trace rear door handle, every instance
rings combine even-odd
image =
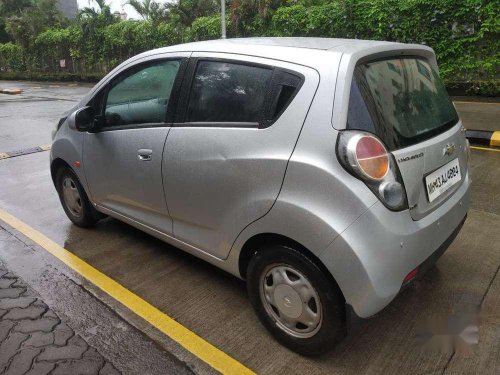
[[[138,152],[138,159],[141,161],[151,161],[152,159],[152,150],[150,149],[139,149]]]

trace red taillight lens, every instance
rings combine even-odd
[[[351,174],[355,177],[363,181],[382,202],[388,208],[394,211],[399,211],[403,209],[408,208],[403,184],[400,173],[394,158],[388,151],[383,142],[371,133],[357,130],[348,130],[339,132],[336,148],[337,157],[341,165]]]
[[[371,136],[362,136],[357,141],[355,149],[355,153],[357,162],[361,171],[368,177],[375,180],[382,180],[387,174],[390,167],[389,155],[384,145],[377,139]]]

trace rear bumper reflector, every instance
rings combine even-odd
[[[408,273],[406,277],[404,278],[403,283],[404,284],[408,283],[414,279],[417,275],[418,271],[418,267]]]

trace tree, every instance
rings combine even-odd
[[[5,29],[6,25],[6,20],[13,16],[19,16],[22,10],[32,5],[32,0],[0,0],[0,43],[4,43],[9,41],[13,41],[12,37],[9,35]]]
[[[78,22],[85,27],[89,27],[106,26],[115,22],[116,22],[116,18],[111,12],[110,6],[106,2],[106,0],[89,0],[89,4],[95,2],[98,6],[97,10],[92,7],[86,7],[81,10],[78,15]]]
[[[19,13],[8,18],[6,22],[5,29],[12,39],[25,48],[28,48],[32,40],[41,32],[51,27],[62,27],[67,25],[68,21],[57,8],[57,0],[37,0],[27,7],[23,8],[15,8]]]
[[[167,3],[165,6],[169,13],[169,16],[173,22],[185,27],[189,27],[196,18],[214,15],[220,11],[220,0],[178,0],[171,3]]]
[[[79,12],[77,19],[82,31],[82,42],[86,45],[85,50],[91,52],[90,56],[88,55],[82,56],[93,65],[99,62],[99,55],[102,55],[100,50],[103,46],[105,37],[104,32],[105,28],[113,23],[118,22],[118,18],[113,15],[109,6],[105,0],[89,0],[89,4],[93,1],[97,4],[97,9],[90,7],[86,7]]]
[[[231,0],[230,7],[231,19],[235,35],[240,35],[247,36],[253,34],[256,29],[260,29],[267,28],[275,10],[289,2],[286,0]]]
[[[132,6],[136,11],[144,20],[151,21],[155,23],[167,19],[168,10],[166,7],[158,3],[154,0],[130,0],[125,4]]]
[[[7,17],[15,15],[19,15],[20,11],[28,7],[34,5],[32,4],[32,0],[0,0],[0,15],[3,17]]]

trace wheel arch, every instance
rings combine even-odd
[[[58,157],[51,161],[50,167],[51,177],[53,182],[56,189],[57,191],[57,182],[56,184],[57,172],[62,168],[67,168],[73,172],[79,180],[80,184],[81,184],[86,195],[90,202],[92,203],[91,197],[89,194],[88,188],[82,179],[82,175],[81,177],[78,172],[67,162],[63,159]]]
[[[265,251],[264,248],[269,246],[276,245],[291,247],[301,252],[313,261],[323,272],[326,276],[335,286],[344,300],[345,302],[345,298],[336,280],[323,263],[314,253],[292,238],[282,235],[274,233],[261,233],[253,236],[246,241],[241,250],[238,261],[239,272],[242,278],[246,280],[246,274],[248,265],[252,257],[259,251]]]
[[[69,164],[67,162],[60,158],[56,158],[51,162],[50,169],[52,180],[55,186],[56,182],[57,172],[60,168],[65,167],[69,168],[69,169],[73,170]]]

